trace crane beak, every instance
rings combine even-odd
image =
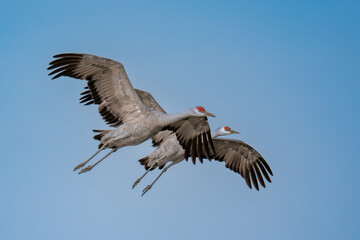
[[[206,111],[202,112],[207,116],[214,117],[216,116],[211,113]]]
[[[231,129],[230,132],[232,134],[241,134],[239,132]]]

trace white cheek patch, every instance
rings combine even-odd
[[[225,135],[231,134],[230,131],[226,131],[224,127],[223,129],[222,127],[221,132]]]

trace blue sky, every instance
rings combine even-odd
[[[359,105],[360,73],[359,63],[360,51],[360,3],[356,1],[220,1],[129,1],[65,1],[5,1],[0,10],[0,65],[2,76],[0,92],[2,133],[0,157],[0,232],[3,239],[221,239],[358,239],[360,218],[360,179],[358,174],[360,149]],[[151,152],[150,141],[138,146],[121,149],[87,174],[79,175],[72,172],[73,167],[96,151],[97,143],[92,138],[92,129],[107,129],[94,106],[85,107],[77,103],[85,83],[64,77],[51,82],[46,68],[53,55],[61,52],[80,52],[94,54],[123,62],[134,87],[151,92],[168,113],[182,111],[199,104],[218,117],[209,121],[213,127],[228,125],[242,134],[237,136],[257,149],[267,160],[274,172],[273,182],[259,191],[248,189],[242,177],[225,168],[223,163],[209,162],[194,166],[189,162],[183,162],[169,170],[144,197],[140,197],[142,189],[154,179],[158,173],[152,171],[133,191],[130,186],[144,171],[137,161]]]

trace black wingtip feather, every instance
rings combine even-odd
[[[260,160],[263,164],[269,173],[273,176],[273,173],[270,167],[266,161],[262,158],[259,158]]]
[[[197,142],[196,140],[197,138],[193,139],[192,140],[191,155],[193,164],[195,165],[196,163],[196,153],[197,155],[196,150],[196,146]]]
[[[185,152],[185,159],[187,160],[188,159],[190,155],[191,141],[189,141],[186,143]]]
[[[253,168],[252,167],[251,165],[250,167],[250,171],[251,179],[255,188],[255,189],[259,191],[259,188],[257,180],[256,175]]]
[[[213,144],[213,143],[210,131],[208,131],[207,134],[208,138],[208,142],[209,142],[213,152],[213,154],[216,154],[214,145]]]
[[[203,146],[204,145],[205,154],[206,158],[210,160],[211,158],[211,157],[208,145],[207,137],[205,133],[203,133],[203,138],[204,142]]]
[[[199,135],[197,138],[197,150],[198,156],[200,163],[203,163],[202,148],[203,144],[201,139],[202,137],[202,135]]]
[[[63,54],[58,54],[53,56],[53,58],[57,58],[70,57],[76,57],[80,58],[84,55],[83,54],[75,53],[61,53]]]
[[[258,165],[260,168],[260,169],[267,181],[271,183],[271,180],[266,170],[261,162],[259,160]]]
[[[257,177],[258,180],[262,187],[266,188],[266,186],[261,174],[259,169],[256,163],[253,165],[253,166],[255,170]]]
[[[246,171],[244,177],[246,183],[251,190],[252,188],[251,181],[250,180],[250,176],[248,171]]]

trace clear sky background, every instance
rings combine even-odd
[[[4,1],[0,9],[1,128],[0,175],[0,239],[53,240],[96,239],[360,239],[360,178],[358,174],[360,166],[360,94],[360,14],[360,1],[185,1]],[[77,102],[85,82],[64,78],[51,81],[46,69],[54,54],[64,52],[83,52],[114,59],[123,63],[134,86],[150,92],[168,112],[183,111],[195,105],[201,105],[218,117],[209,121],[213,127],[228,125],[242,134],[235,137],[245,141],[257,149],[267,160],[274,172],[273,182],[259,191],[249,189],[242,178],[224,167],[224,163],[214,162],[194,165],[189,162],[183,162],[169,170],[145,196],[141,198],[141,190],[155,178],[159,171],[153,171],[132,191],[131,185],[145,171],[136,161],[153,151],[149,141],[139,146],[121,149],[90,172],[82,175],[73,174],[72,169],[96,151],[98,143],[92,139],[92,129],[107,129],[94,106],[84,107]]]

